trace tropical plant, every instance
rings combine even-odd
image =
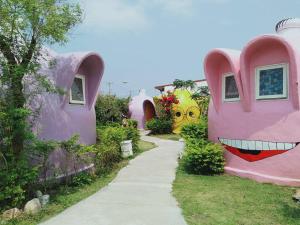
[[[146,123],[146,128],[151,131],[152,134],[167,134],[172,133],[172,127],[173,121],[171,119],[159,118],[154,118]]]
[[[115,123],[122,124],[122,120],[128,116],[129,109],[128,106],[130,99],[131,98],[119,98],[113,95],[99,95],[95,106],[96,114],[96,118],[97,124],[98,126],[109,125],[112,123]]]
[[[184,168],[188,173],[197,174],[210,175],[223,173],[224,171],[225,160],[223,155],[224,153],[223,147],[220,144],[210,143],[204,140],[193,139],[193,140],[187,143],[184,154],[182,159]]]

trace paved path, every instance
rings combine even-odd
[[[172,195],[172,183],[175,178],[175,172],[177,165],[177,157],[182,148],[182,143],[173,141],[168,141],[146,136],[142,136],[142,140],[154,142],[158,147],[144,153],[130,161],[129,165],[121,170],[115,179],[107,186],[88,198],[69,208],[55,217],[42,224],[44,225],[186,225],[185,221],[175,199]]]

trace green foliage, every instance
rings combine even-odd
[[[112,123],[122,124],[122,119],[128,115],[128,111],[129,98],[119,98],[113,95],[99,95],[95,106],[97,124],[98,126],[109,125]]]
[[[47,173],[51,168],[51,166],[48,160],[49,155],[58,147],[58,143],[54,141],[44,141],[37,139],[34,142],[33,149],[34,147],[34,153],[38,155],[41,159],[41,169],[42,179],[44,190],[46,190],[47,186]]]
[[[186,80],[186,81],[178,79],[174,79],[176,80],[173,83],[173,87],[174,85],[175,89],[193,89],[195,86],[195,82],[192,80]]]
[[[25,160],[20,161],[16,164],[10,163],[6,169],[1,169],[0,172],[0,210],[9,208],[14,207],[20,207],[24,201],[30,194],[30,189],[36,181],[38,173],[36,168],[31,168]]]
[[[107,173],[111,171],[114,167],[116,163],[120,162],[122,158],[121,156],[120,147],[118,144],[114,143],[107,145],[102,143],[98,145],[97,145],[95,149],[95,163],[96,172],[98,175],[102,175]]]
[[[93,151],[93,146],[84,146],[78,143],[79,141],[79,135],[74,135],[68,140],[60,142],[60,147],[65,153],[65,161],[62,170],[65,176],[65,180],[66,184],[70,184],[73,183],[74,176],[70,176],[70,170],[69,166],[73,164],[73,169],[76,175],[78,170],[77,166],[81,164],[89,162],[91,160],[87,153],[89,153]]]
[[[119,152],[121,148],[121,142],[127,140],[132,140],[133,151],[135,152],[138,151],[138,142],[140,139],[139,131],[135,128],[129,127],[124,127],[118,126],[120,127],[104,127],[97,129],[98,138],[102,144],[107,145],[113,145],[118,146]]]
[[[209,175],[222,173],[224,170],[225,160],[223,154],[223,148],[221,145],[208,142],[208,129],[206,120],[202,120],[196,124],[188,124],[182,127],[181,136],[184,138],[186,143],[185,150],[183,157],[183,165],[187,172],[194,174],[200,174]]]
[[[140,136],[139,131],[135,128],[131,127],[127,127],[126,129],[125,127],[125,132],[126,138],[124,139],[128,140],[132,140],[132,144],[133,152],[135,152],[139,151],[138,143],[140,139]]]
[[[83,172],[81,173],[80,173],[75,176],[74,177],[72,182],[72,186],[79,187],[90,184],[96,179],[95,175],[90,174],[92,173],[87,172]]]
[[[187,143],[183,157],[183,165],[185,169],[188,173],[197,174],[210,175],[224,173],[224,168],[225,162],[223,154],[223,148],[220,144],[208,143],[205,140],[195,141],[195,139],[191,142]]]
[[[128,127],[134,128],[137,129],[138,125],[138,121],[133,119],[125,119],[124,123],[123,121],[123,126]]]
[[[121,154],[121,142],[127,140],[132,140],[132,145],[134,153],[139,151],[139,145],[138,145],[140,138],[139,132],[136,128],[130,127],[124,127],[118,126],[116,127],[102,127],[97,129],[97,133],[99,144],[95,148],[94,152],[96,155],[95,159],[95,163],[97,174],[101,174],[106,173],[112,169],[116,163],[118,163],[122,159]]]
[[[103,129],[97,129],[98,137],[99,141],[105,145],[113,145],[120,146],[120,143],[126,139],[126,132],[124,128],[122,127],[107,127]]]
[[[200,87],[191,95],[192,99],[196,101],[198,105],[201,110],[201,113],[200,118],[205,119],[207,119],[208,112],[208,108],[210,99],[210,95],[208,87],[204,86],[205,87]]]
[[[208,136],[208,130],[207,121],[203,120],[202,119],[199,123],[195,123],[187,124],[182,127],[181,134],[182,137],[187,140],[192,139],[202,139],[207,140]]]
[[[54,148],[53,143],[48,142],[36,141],[32,132],[32,128],[39,113],[41,108],[36,100],[33,105],[32,102],[36,96],[44,92],[53,92],[58,93],[58,89],[52,85],[45,75],[39,74],[40,62],[45,56],[44,45],[57,43],[62,44],[66,42],[68,33],[75,25],[81,21],[82,12],[78,4],[69,3],[67,0],[0,0],[0,63],[1,71],[0,82],[1,86],[0,91],[0,196],[0,205],[5,204],[9,207],[20,205],[24,201],[28,194],[30,185],[34,183],[36,178],[36,170],[27,165],[28,159],[33,153],[42,157],[42,172],[45,173],[45,167],[48,155]]]
[[[170,118],[169,120],[161,118],[154,118],[146,123],[146,128],[151,131],[152,134],[165,134],[172,133],[172,121]]]

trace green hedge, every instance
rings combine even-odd
[[[131,127],[120,127],[122,126],[107,127],[103,126],[97,129],[98,143],[95,148],[96,156],[95,164],[97,173],[105,173],[111,170],[115,164],[119,162],[122,159],[121,154],[121,142],[125,140],[132,140],[133,152],[139,152],[138,144],[140,137],[139,131],[135,128]]]
[[[196,124],[188,124],[183,127],[181,132],[181,136],[185,139],[186,144],[185,151],[183,155],[182,162],[183,166],[188,173],[208,175],[219,174],[224,172],[225,159],[224,158],[224,150],[222,146],[218,144],[212,143],[208,141],[208,136],[207,121],[203,120]]]
[[[207,121],[203,120],[202,120],[198,123],[192,124],[188,124],[183,126],[181,132],[181,136],[185,139],[202,139],[207,140],[208,138],[208,130]]]
[[[167,134],[172,133],[172,120],[163,119],[159,118],[156,118],[151,120],[146,123],[146,129],[151,130],[151,133],[154,134]]]
[[[140,136],[139,132],[136,128],[130,127],[125,127],[117,126],[115,127],[102,127],[97,129],[97,133],[98,139],[102,144],[107,145],[116,145],[119,149],[120,151],[121,147],[121,142],[127,140],[132,140],[133,151],[135,152],[139,150],[138,147],[138,141],[140,140]]]
[[[203,140],[197,141],[193,140],[195,141],[186,143],[186,147],[183,156],[183,165],[185,169],[188,173],[208,175],[219,174],[224,172],[224,168],[225,162],[223,154],[223,148],[221,145],[204,141]]]

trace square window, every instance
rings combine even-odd
[[[70,92],[70,103],[75,104],[85,104],[86,100],[85,99],[85,77],[81,75],[76,75],[73,82]]]
[[[261,67],[256,68],[256,99],[266,99],[283,98],[287,98],[287,64],[281,64],[279,65],[273,65]]]
[[[223,90],[223,101],[236,101],[240,99],[239,96],[239,94],[235,79],[233,74],[227,74],[223,76],[222,88]]]

